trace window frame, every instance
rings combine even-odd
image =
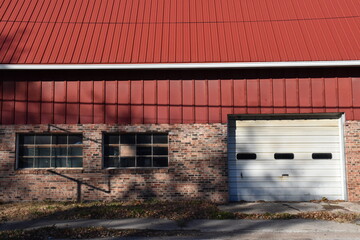
[[[26,132],[24,133],[20,132],[16,134],[16,138],[15,145],[16,143],[15,152],[15,159],[16,163],[15,166],[16,170],[27,170],[34,169],[32,170],[49,169],[83,169],[84,151],[85,144],[84,143],[84,137],[83,133],[79,132],[69,133],[56,133],[42,132],[38,133],[32,132]],[[34,162],[33,167],[20,167],[20,158],[24,156],[20,156],[20,147],[24,146],[25,144],[20,145],[20,136],[32,136],[35,138],[37,136],[50,136],[51,140],[50,144],[36,144],[34,139],[34,149],[37,147],[45,147],[50,149],[50,156],[39,156],[46,158],[46,157],[50,158],[49,167],[34,167],[35,163]],[[65,158],[68,166],[68,158],[80,158],[82,167],[73,167],[69,166],[61,167],[53,167],[51,163],[53,158],[56,158],[52,154],[54,148],[53,145],[66,145],[67,154],[63,156],[57,156],[61,158]],[[52,144],[53,136],[67,136],[67,144]],[[69,148],[74,146],[81,147],[82,154],[78,156],[69,156]],[[81,135],[82,144],[69,144],[69,136],[73,136],[76,135]],[[39,157],[34,154],[34,159]]]
[[[169,151],[169,132],[109,132],[103,131],[102,134],[102,165],[103,169],[149,169],[168,168],[169,166],[169,160],[170,156]],[[105,139],[106,135],[116,135],[119,137],[119,141],[121,136],[122,135],[135,135],[135,143],[133,144],[123,144],[126,145],[131,145],[135,146],[135,154],[134,156],[135,166],[129,167],[120,167],[122,166],[114,167],[107,167],[106,164],[106,158],[108,158],[112,156],[110,155],[105,155],[105,147],[111,145],[109,144],[105,144]],[[137,147],[138,145],[149,146],[151,147],[152,154],[150,155],[138,155],[137,152]],[[147,157],[151,156],[151,164],[152,166],[137,166],[137,158],[140,157],[145,157],[143,156]],[[162,157],[167,158],[167,166],[153,166],[153,164],[154,157]],[[161,147],[166,147],[169,154],[165,155],[154,155],[153,152],[154,145]],[[137,143],[137,136],[140,135],[151,135],[151,143]],[[155,135],[165,135],[167,138],[167,143],[153,143],[153,136]],[[120,143],[120,140],[118,144],[110,144],[119,146],[119,155],[117,156],[119,162],[121,156],[120,151],[121,141]]]

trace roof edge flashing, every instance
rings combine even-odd
[[[116,69],[123,70],[152,70],[161,69],[165,70],[188,69],[242,69],[265,68],[284,68],[325,67],[356,67],[360,66],[360,60],[348,60],[346,61],[304,61],[282,62],[234,62],[212,63],[167,63],[145,64],[0,64],[0,70],[108,70]]]

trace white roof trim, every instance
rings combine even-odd
[[[235,62],[213,63],[166,63],[144,64],[0,64],[0,70],[77,70],[117,69],[129,70],[144,69],[142,70],[149,69],[240,69],[263,68],[287,68],[310,67],[347,67],[360,66],[360,60],[350,60],[346,61],[305,61],[283,62]]]

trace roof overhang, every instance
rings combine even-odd
[[[348,60],[346,61],[304,61],[282,62],[234,62],[212,63],[165,63],[143,64],[0,64],[0,70],[104,70],[108,69],[131,70],[146,70],[167,69],[171,70],[178,69],[242,69],[265,68],[293,68],[324,67],[356,67],[360,66],[360,60]]]

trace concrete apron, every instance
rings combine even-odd
[[[247,202],[231,203],[224,205],[220,205],[219,208],[220,210],[230,212],[237,212],[250,214],[254,214],[259,213],[259,214],[266,213],[287,213],[294,214],[304,212],[328,211],[332,212],[355,213],[360,213],[360,202],[334,202],[329,202]]]

